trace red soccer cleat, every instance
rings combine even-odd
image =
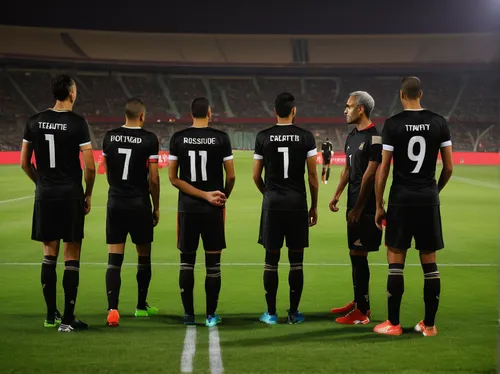
[[[331,309],[331,313],[336,314],[346,314],[352,311],[356,308],[356,306],[355,302],[349,302],[348,304],[342,307],[338,308],[333,308]]]
[[[389,320],[386,321],[378,325],[374,328],[374,332],[378,334],[386,335],[397,336],[401,335],[403,331],[400,324],[395,326],[394,324],[393,326]]]
[[[107,322],[109,327],[115,327],[119,326],[119,322],[120,316],[118,310],[114,309],[110,309],[108,313]]]
[[[423,336],[427,337],[436,336],[438,332],[436,327],[434,326],[431,327],[425,326],[423,319],[415,326],[414,330],[417,332],[422,333]]]
[[[346,324],[350,325],[357,324],[367,324],[371,321],[370,320],[368,316],[363,314],[359,309],[355,309],[349,313],[345,316],[337,318],[336,322],[340,324]]]

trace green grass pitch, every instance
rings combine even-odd
[[[306,315],[306,324],[290,326],[284,323],[288,304],[287,264],[286,251],[282,256],[278,302],[279,326],[260,325],[257,318],[266,310],[262,281],[264,252],[257,242],[261,197],[251,179],[252,152],[235,152],[236,186],[227,207],[227,250],[223,253],[222,288],[218,311],[224,320],[218,329],[224,373],[496,373],[498,321],[497,262],[500,186],[498,167],[457,166],[452,180],[441,196],[446,249],[438,253],[442,282],[441,303],[437,318],[438,336],[430,339],[408,332],[399,337],[376,336],[372,331],[375,324],[386,319],[386,256],[384,248],[371,256],[371,283],[372,323],[361,326],[343,326],[335,324],[329,309],[352,300],[350,264],[346,247],[345,216],[342,212],[335,214],[328,211],[328,203],[334,191],[340,169],[333,167],[329,185],[320,185],[319,222],[310,232],[311,244],[305,255],[305,285],[300,309]],[[1,166],[0,172],[0,373],[179,373],[186,329],[182,324],[182,309],[178,285],[178,251],[175,245],[177,191],[169,185],[166,169],[161,170],[162,185],[161,220],[155,232],[153,251],[153,276],[148,301],[160,309],[160,315],[148,320],[135,320],[133,316],[136,301],[135,250],[130,244],[126,251],[120,303],[121,326],[115,330],[106,327],[105,263],[108,259],[105,238],[105,211],[107,184],[104,175],[97,176],[92,211],[87,220],[83,247],[77,316],[92,326],[88,332],[64,334],[42,327],[45,311],[40,282],[41,247],[30,239],[33,186],[18,166]],[[416,251],[410,249],[406,270],[401,322],[407,332],[423,317],[423,278]],[[199,324],[193,367],[193,373],[210,373],[209,330]],[[199,256],[196,272],[195,301],[198,322],[204,322],[204,276],[203,257]],[[58,301],[62,309],[62,255],[58,267]]]

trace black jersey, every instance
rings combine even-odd
[[[348,210],[353,209],[356,204],[360,192],[363,177],[370,161],[381,163],[382,143],[382,138],[374,124],[359,132],[356,128],[347,136],[345,146],[346,160],[349,170],[348,200],[347,205]],[[375,192],[373,188],[367,201],[364,208],[364,212],[369,213],[375,213],[376,207]]]
[[[223,162],[233,159],[232,149],[229,137],[225,132],[209,127],[199,128],[191,127],[175,133],[170,141],[169,160],[178,162],[180,179],[203,191],[224,191],[224,181]],[[222,209],[212,205],[204,200],[196,198],[179,191],[178,212],[210,212],[216,209]]]
[[[306,192],[304,176],[306,159],[310,157],[315,157],[317,153],[315,139],[311,132],[293,125],[276,125],[257,134],[254,158],[263,160],[265,173],[265,190],[262,208],[266,210],[307,210]]]
[[[450,132],[447,122],[442,116],[427,110],[406,110],[386,120],[383,131],[383,150],[392,151],[394,163],[393,170],[393,180],[389,200],[390,205],[412,206],[416,205],[421,206],[437,205],[440,203],[438,189],[435,177],[437,159],[440,148],[451,146]]]
[[[50,108],[31,117],[26,125],[23,142],[31,143],[34,150],[38,177],[36,191],[36,200],[55,199],[74,199],[83,198],[82,177],[82,172],[80,160],[80,147],[91,143],[88,125],[87,121],[81,116],[70,111],[57,111]]]
[[[322,153],[326,154],[330,154],[333,150],[333,146],[331,142],[330,141],[326,141],[322,143]]]
[[[150,202],[149,198],[148,167],[148,162],[158,162],[159,142],[156,135],[139,127],[128,127],[122,126],[122,127],[108,131],[105,135],[103,142],[103,154],[106,158],[107,168],[107,176],[109,184],[108,199],[108,207],[119,207],[131,209],[138,209],[143,208],[145,203],[149,207]]]

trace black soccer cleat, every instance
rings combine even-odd
[[[61,324],[59,327],[58,331],[61,332],[70,332],[87,330],[88,328],[88,324],[87,324],[82,321],[75,319],[70,325],[66,324]]]

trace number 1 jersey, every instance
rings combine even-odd
[[[159,144],[157,136],[153,133],[138,127],[128,127],[122,126],[122,127],[108,131],[105,136],[103,142],[103,156],[106,157],[107,167],[107,176],[109,184],[108,201],[108,207],[118,207],[128,209],[140,209],[150,205],[148,175],[148,162],[158,162]]]
[[[306,191],[304,175],[306,159],[317,155],[315,138],[311,132],[293,125],[276,125],[257,134],[254,158],[258,160],[263,160],[265,175],[265,190],[262,209],[267,210],[307,210]]]
[[[437,159],[440,148],[451,146],[450,131],[446,120],[442,116],[427,110],[406,110],[386,120],[382,134],[383,150],[393,151],[393,180],[389,200],[389,205],[409,206],[425,206],[440,205],[439,194],[435,177]]]
[[[229,137],[225,132],[209,127],[198,128],[196,127],[191,127],[175,133],[170,140],[169,161],[178,161],[179,173],[179,178],[196,188],[203,191],[219,191],[224,192],[224,181],[223,162],[233,159],[233,155]],[[178,212],[186,212],[197,213],[210,212],[219,208],[213,206],[204,200],[196,198],[179,191],[178,208]]]

